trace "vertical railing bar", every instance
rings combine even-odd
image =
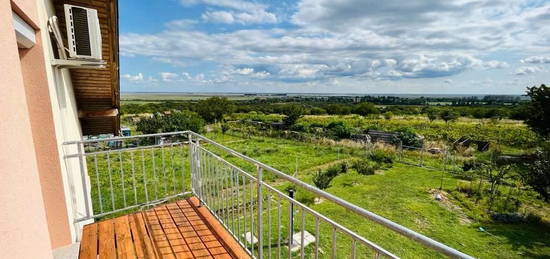
[[[357,243],[355,238],[353,238],[352,243],[351,259],[355,259],[356,257],[356,243]]]
[[[134,204],[138,204],[137,197],[137,185],[135,173],[135,166],[134,155],[135,151],[130,151],[131,160],[132,176],[133,180],[134,198]]]
[[[315,236],[315,259],[317,259],[319,256],[319,248],[320,250],[319,243],[320,236],[319,229],[319,217],[317,216],[314,218],[316,219],[315,224],[315,229],[316,233]]]
[[[83,143],[78,143],[77,145],[79,162],[81,178],[85,207],[87,217],[91,217],[93,213],[91,210],[90,206],[89,202],[90,203],[87,189],[86,176],[86,171],[84,157],[83,147]]]
[[[152,162],[153,170],[154,187],[155,191],[155,200],[158,200],[158,181],[156,171],[156,159],[154,150],[156,149],[152,148],[151,149]]]
[[[181,182],[182,186],[181,193],[185,192],[185,160],[186,162],[185,155],[185,145],[184,141],[182,141],[181,146]],[[191,169],[191,166],[188,168]],[[190,172],[190,176],[191,178],[191,174]]]
[[[305,239],[304,241],[305,221],[305,212],[303,206],[301,209],[301,245],[300,251],[301,249],[301,259],[304,259],[304,255],[305,253],[304,248],[305,250],[304,243]]]
[[[267,223],[268,229],[268,250],[269,255],[268,258],[271,259],[272,257],[272,235],[271,237],[272,229],[272,219],[271,212],[272,206],[271,199],[271,195],[268,189],[267,204],[267,209],[268,225]]]
[[[253,190],[254,184],[252,183],[252,179],[249,179],[249,188],[250,198],[249,196],[250,202],[250,218],[251,222],[250,225],[251,241],[253,241],[252,237],[254,236],[254,202],[253,204],[254,198],[254,188]],[[254,244],[251,243],[252,250],[251,251],[253,256],[254,254]]]
[[[176,192],[176,189],[177,181],[175,168],[174,163],[175,157],[174,152],[176,148],[174,147],[174,143],[172,143],[171,148],[171,170],[172,176],[173,194],[177,193]]]
[[[332,247],[331,258],[336,258],[336,228],[337,227],[333,226],[332,233]]]
[[[216,196],[219,203],[219,206],[220,216],[223,222],[225,222],[225,210],[224,203],[225,199],[223,199],[223,175],[224,169],[220,162],[221,161],[215,160],[217,169],[217,179],[218,189],[217,194]]]
[[[119,170],[121,174],[121,181],[123,198],[124,208],[128,207],[127,206],[126,198],[125,183],[124,168],[122,153],[121,151],[118,152],[119,154],[120,170]]]
[[[236,177],[237,193],[237,224],[238,232],[237,230],[238,236],[239,240],[240,239],[243,233],[242,230],[241,225],[242,227],[241,220],[241,211],[242,213],[241,206],[240,185],[240,178],[238,172],[237,173]],[[242,214],[244,215],[244,211]]]
[[[234,175],[235,171],[232,167],[231,169],[231,177],[229,181],[230,181],[231,189],[230,187],[231,193],[230,192],[231,202],[231,224],[231,228],[236,234],[235,221],[235,206],[234,193],[235,195],[234,188],[235,187],[234,180]],[[238,232],[237,235],[238,237]]]
[[[289,214],[289,218],[288,222],[289,226],[288,235],[289,235],[288,240],[288,258],[290,259],[292,258],[292,254],[291,247],[293,244],[293,239],[292,235],[293,231],[292,220],[293,215],[292,206],[292,200],[289,200],[289,209],[288,207]]]
[[[217,216],[219,216],[218,211],[219,207],[217,203],[217,198],[216,200],[215,194],[217,187],[216,182],[216,178],[215,176],[217,172],[217,168],[216,167],[215,162],[209,154],[205,154],[208,156],[207,162],[208,161],[210,169],[210,183],[207,185],[211,187],[210,190],[210,195],[211,203]]]
[[[167,184],[166,173],[165,162],[165,158],[164,145],[162,145],[161,148],[161,158],[162,168],[164,187],[164,195],[167,195]]]
[[[229,226],[231,222],[230,211],[230,204],[229,204],[231,196],[229,193],[230,188],[229,187],[229,181],[228,183],[229,178],[227,177],[229,174],[228,167],[224,167],[223,179],[224,187],[224,194],[225,192],[227,198],[223,199],[223,200],[225,204],[225,212],[227,223],[228,227]]]
[[[216,201],[217,205],[217,210],[219,215],[223,222],[224,218],[223,217],[223,204],[221,198],[221,192],[222,190],[220,174],[221,176],[221,169],[219,161],[213,158],[213,162],[215,170],[214,173],[214,178],[215,188],[214,197]]]
[[[196,184],[196,179],[195,172],[196,170],[194,161],[195,157],[194,144],[192,143],[192,139],[191,134],[187,134],[188,140],[189,149],[188,153],[189,159],[190,175],[190,178],[191,190],[195,195],[199,195],[196,192],[195,188]]]
[[[145,165],[145,158],[144,149],[142,149],[141,152],[141,156],[142,168],[143,178],[144,186],[145,196],[147,204],[149,203],[148,189],[147,184],[147,179],[146,175],[147,173]]]
[[[103,209],[102,193],[101,192],[99,176],[99,172],[97,158],[97,154],[95,154],[94,157],[94,164],[96,176],[96,184],[98,192],[99,199],[100,211],[102,213],[104,212]]]
[[[380,254],[378,250],[377,252],[376,250],[374,258],[377,259],[381,258],[380,257]]]
[[[277,217],[278,221],[277,225],[278,241],[277,250],[278,248],[278,254],[277,258],[280,259],[281,257],[281,241],[282,237],[281,230],[281,201],[282,199],[280,194],[278,194],[278,206]]]
[[[114,194],[112,182],[112,176],[110,159],[110,155],[111,154],[107,153],[107,161],[109,177],[110,189],[111,196],[112,210],[114,210],[116,209],[114,199]]]
[[[243,180],[243,202],[244,207],[243,228],[243,232],[245,236],[245,239],[246,243],[250,244],[251,242],[251,238],[249,237],[248,239],[246,236],[246,232],[248,231],[247,227],[248,213],[249,209],[248,208],[249,204],[247,203],[248,189],[246,185],[246,179],[243,174],[242,178]],[[251,249],[250,252],[252,252]]]
[[[263,214],[262,216],[263,208],[263,203],[262,182],[263,170],[262,168],[258,166],[257,169],[257,209],[257,217],[258,217],[257,221],[258,227],[257,226],[258,236],[258,258],[263,258]]]

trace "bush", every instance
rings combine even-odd
[[[140,120],[137,124],[137,130],[145,134],[150,134],[162,132],[172,132],[177,131],[190,130],[196,132],[201,132],[204,126],[205,122],[197,113],[189,111],[182,111],[180,112],[175,112],[170,115],[163,116],[161,115],[156,115],[151,118],[147,118]]]
[[[359,160],[355,162],[352,167],[360,174],[365,175],[374,175],[376,170],[377,170],[380,168],[379,164],[365,160]]]
[[[330,182],[332,181],[333,177],[329,176],[330,175],[325,172],[323,172],[319,170],[313,177],[312,180],[315,186],[318,188],[323,190],[329,187],[330,187]]]
[[[339,121],[340,122],[332,122],[326,127],[327,131],[327,136],[335,139],[339,139],[350,138],[351,136],[351,129],[346,126],[343,122]]]
[[[384,151],[375,149],[369,154],[369,158],[377,163],[392,164],[394,159],[394,155]]]
[[[398,138],[404,146],[418,147],[422,147],[423,143],[422,144],[422,139],[415,133],[414,129],[413,129],[409,127],[405,127],[398,130],[397,131],[399,134]]]

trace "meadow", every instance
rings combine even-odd
[[[209,107],[203,96],[174,97],[164,103],[164,95],[152,97],[127,96],[130,110],[134,112],[146,109],[148,114],[124,114],[122,121],[134,131],[140,130],[139,121],[158,111],[156,118],[171,117],[166,111],[191,110],[194,122],[200,114],[206,121],[203,134],[217,142],[384,217],[478,258],[547,258],[550,254],[550,208],[534,191],[519,183],[515,170],[500,180],[489,182],[492,176],[476,174],[482,167],[470,170],[467,165],[494,164],[494,154],[515,157],[531,154],[538,146],[536,134],[521,121],[506,117],[477,118],[468,114],[445,122],[442,115],[430,120],[421,106],[395,106],[391,114],[387,105],[375,106],[377,112],[359,116],[360,110],[353,110],[354,114],[330,114],[329,106],[317,103],[302,103],[307,113],[299,115],[290,125],[284,125],[289,114],[279,108],[292,108],[294,104],[278,103],[278,99],[263,100],[246,97],[232,100],[239,107],[232,113],[223,108],[221,117],[209,118],[211,111],[198,109],[197,102]],[[190,190],[188,149],[183,146],[146,149],[143,155],[138,152],[113,153],[109,163],[103,154],[95,172],[95,156],[87,159],[91,179],[98,179],[99,185],[92,189],[95,213],[102,206],[106,211]],[[296,200],[403,258],[441,258],[442,256],[412,241],[295,186],[267,172],[263,178],[283,194],[290,189],[296,189]],[[275,256],[280,252],[283,257],[289,256],[286,248],[279,250],[275,243],[280,234],[284,243],[289,233],[288,216],[281,217],[281,226],[277,225],[276,212],[287,216],[290,212],[288,202],[283,201],[280,208],[269,208],[264,211],[264,226],[266,243],[264,249]],[[421,140],[423,148],[401,148],[387,144],[365,144],[352,140],[350,135],[363,133],[372,129],[386,131],[410,130]],[[202,146],[253,175],[257,172],[255,166],[207,144]],[[328,258],[331,250],[332,227],[328,224],[320,223],[320,258]],[[461,137],[490,142],[489,152],[479,152],[474,148],[455,148],[451,143]],[[336,233],[338,258],[349,256],[352,242],[349,237]],[[204,198],[215,200],[223,196],[228,201],[234,201],[232,189],[212,192]],[[316,233],[315,217],[306,213],[303,227],[310,233]],[[229,226],[246,226],[247,219],[226,217],[224,222]],[[459,115],[461,109],[494,110],[494,107],[460,106],[440,110],[455,109]],[[301,209],[294,211],[294,232],[301,230]],[[359,246],[360,258],[372,256],[372,250]],[[162,160],[162,152],[178,158],[173,164]],[[339,108],[361,108],[359,104],[339,104]],[[212,206],[219,213],[229,213],[233,209]],[[276,195],[264,193],[264,199],[276,202]],[[246,186],[253,197],[255,185],[249,182]],[[305,251],[309,257],[314,253],[313,246],[308,246]],[[329,114],[311,114],[323,107]],[[106,199],[104,194],[112,191],[114,199]],[[134,195],[128,186],[137,188],[138,194]],[[151,133],[160,129],[142,127]],[[441,152],[426,152],[434,147]],[[210,99],[213,105],[224,105]],[[321,175],[331,175],[324,180]],[[103,193],[100,204],[99,192]]]

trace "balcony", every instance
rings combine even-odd
[[[78,173],[82,188],[71,188],[72,200],[84,199],[84,212],[75,212],[75,224],[84,224],[79,258],[93,258],[111,255],[120,258],[294,258],[399,258],[395,255],[344,226],[345,222],[337,222],[294,199],[292,192],[283,187],[283,182],[319,197],[380,226],[389,229],[441,254],[456,258],[473,258],[456,250],[310,185],[265,164],[237,152],[196,133],[186,131],[179,132],[68,142],[64,144],[70,152],[65,157],[67,161],[78,161]]]

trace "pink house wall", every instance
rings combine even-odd
[[[36,34],[37,42],[33,48],[26,50],[18,49],[12,22],[12,10],[32,25],[38,24],[36,12],[37,0],[16,0],[12,1],[0,1],[0,64],[0,233],[0,258],[52,258],[52,248],[71,243],[58,156],[53,124],[42,50],[39,34]]]

